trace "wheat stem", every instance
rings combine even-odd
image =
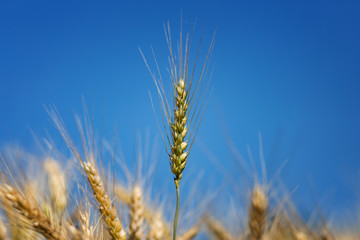
[[[177,196],[176,207],[174,221],[173,238],[173,240],[176,240],[176,234],[178,218],[179,209],[180,195],[179,185],[178,183],[177,185],[175,180],[176,188],[176,192]]]

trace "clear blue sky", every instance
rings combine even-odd
[[[77,135],[72,110],[81,113],[82,95],[90,106],[94,104],[96,119],[100,122],[104,111],[105,119],[104,135],[111,139],[115,124],[120,142],[128,159],[135,158],[138,132],[143,133],[148,129],[153,140],[158,134],[147,91],[155,93],[155,88],[138,50],[140,46],[146,55],[150,56],[150,46],[154,47],[160,64],[165,70],[168,53],[162,24],[169,20],[176,38],[179,27],[181,10],[185,24],[197,17],[201,26],[205,22],[205,34],[210,38],[213,31],[217,29],[215,49],[212,60],[215,65],[213,94],[197,138],[211,150],[234,177],[238,178],[233,170],[236,164],[227,146],[224,135],[224,129],[228,129],[236,146],[247,160],[246,144],[250,146],[258,160],[258,132],[262,132],[265,157],[270,177],[284,160],[289,159],[281,175],[290,190],[300,185],[293,198],[311,204],[311,197],[319,199],[326,195],[326,204],[337,209],[343,209],[354,205],[359,199],[360,163],[360,27],[359,1],[314,1],[183,1],[47,1],[0,1],[0,145],[15,141],[27,148],[33,147],[29,127],[38,135],[44,135],[47,129],[56,141],[60,141],[49,120],[43,105],[55,104],[72,134]],[[200,168],[223,181],[199,146],[195,145],[193,154],[183,178]],[[159,167],[171,178],[165,154],[159,161]]]

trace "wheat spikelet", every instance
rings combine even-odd
[[[150,228],[148,233],[146,237],[146,240],[156,240],[169,239],[167,238],[166,237],[166,227],[160,213],[156,213],[153,220],[150,224]]]
[[[44,164],[44,168],[48,175],[49,179],[49,186],[50,190],[51,198],[56,210],[61,214],[65,209],[67,205],[67,190],[65,176],[61,169],[59,165],[55,160],[49,158],[45,160]]]
[[[88,212],[79,212],[80,226],[80,228],[82,232],[85,237],[85,238],[89,240],[94,239],[94,227],[92,226],[90,226],[90,218]]]
[[[67,239],[67,235],[66,230],[61,227],[52,221],[42,213],[40,209],[34,207],[34,204],[31,204],[28,199],[24,198],[16,189],[10,186],[5,184],[5,186],[0,186],[0,197],[3,204],[5,208],[7,208],[13,213],[15,212],[21,215],[27,219],[29,224],[32,229],[41,234],[45,237],[52,240],[63,240]]]
[[[130,224],[129,229],[130,227],[129,238],[131,240],[139,240],[141,239],[143,235],[143,231],[142,226],[144,219],[144,208],[142,202],[142,190],[139,186],[135,185],[133,188],[131,196],[130,211]]]
[[[208,216],[204,218],[204,221],[208,229],[211,233],[214,238],[218,240],[232,240],[233,238],[231,235],[223,225],[219,222]]]
[[[0,240],[7,240],[7,229],[4,223],[0,217]]]
[[[182,235],[177,239],[181,240],[190,240],[194,239],[199,232],[199,227],[196,225],[192,227],[188,230]]]
[[[95,167],[91,162],[87,162],[82,164],[85,171],[89,182],[99,206],[99,210],[103,217],[108,227],[109,232],[113,239],[120,240],[126,240],[126,233],[123,228],[120,220],[117,215],[116,209],[112,204],[110,198],[106,193],[103,183]]]
[[[262,236],[264,232],[266,220],[266,213],[268,204],[268,200],[266,194],[260,186],[256,185],[254,188],[251,196],[249,214],[248,224],[249,230],[249,239],[252,240],[258,240],[262,239]]]
[[[305,232],[301,231],[297,231],[293,234],[295,235],[295,239],[298,240],[308,240],[309,238],[307,234]]]

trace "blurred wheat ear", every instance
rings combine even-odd
[[[130,227],[129,240],[141,240],[143,235],[144,210],[144,207],[142,201],[143,196],[142,189],[138,186],[136,184],[133,188],[131,195],[130,208]]]
[[[26,220],[26,224],[30,228],[39,233],[43,235],[45,238],[53,240],[64,240],[68,238],[67,232],[65,228],[61,226],[56,223],[49,217],[38,207],[36,203],[32,203],[29,199],[24,197],[18,190],[13,187],[9,185],[3,184],[0,188],[0,199],[3,205],[4,209],[8,210],[9,214],[16,214],[22,216]],[[16,218],[19,219],[19,217]]]
[[[248,224],[249,230],[249,235],[248,239],[251,240],[261,240],[263,236],[265,228],[266,220],[266,216],[268,205],[268,199],[267,194],[261,186],[255,185],[251,195],[250,204]]]
[[[73,141],[64,124],[56,110],[53,108],[47,111],[48,112],[54,124],[63,138],[67,144],[69,148],[80,162],[82,166],[95,199],[98,205],[98,209],[104,221],[107,225],[109,233],[114,240],[126,240],[126,233],[121,223],[121,219],[118,215],[117,211],[110,198],[105,188],[104,183],[99,173],[95,164],[96,160],[95,159],[96,154],[94,149],[91,149],[91,145],[88,141],[95,136],[86,136],[81,123],[79,117],[76,118],[78,126],[82,141],[83,146],[85,153],[85,157],[86,161],[84,161],[79,151],[73,142]],[[85,123],[87,123],[87,119],[85,119]]]
[[[209,96],[209,85],[212,73],[208,76],[209,61],[213,52],[215,32],[204,57],[200,72],[196,78],[196,69],[198,61],[201,56],[201,48],[203,40],[203,34],[201,37],[196,54],[194,56],[193,63],[190,67],[191,49],[192,39],[196,24],[194,23],[192,31],[187,33],[185,37],[185,46],[183,46],[183,33],[181,24],[180,37],[177,43],[178,49],[178,56],[174,55],[169,22],[164,26],[165,34],[170,55],[169,58],[170,65],[169,74],[171,79],[172,91],[170,91],[170,98],[167,97],[159,67],[153,50],[154,61],[156,65],[157,73],[152,72],[141,50],[140,51],[156,86],[160,105],[162,109],[161,114],[161,121],[163,125],[163,130],[160,126],[158,118],[156,118],[169,159],[171,170],[174,175],[174,179],[177,196],[177,200],[174,221],[173,239],[176,240],[176,234],[178,214],[179,210],[180,194],[179,186],[182,175],[188,160],[191,149],[197,134],[198,129],[207,105],[205,101]],[[150,94],[151,103],[153,102]],[[154,104],[153,107],[155,113]]]

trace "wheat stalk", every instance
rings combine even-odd
[[[139,240],[141,239],[143,235],[143,231],[142,227],[144,220],[144,207],[142,201],[143,196],[142,191],[142,189],[137,185],[136,184],[133,188],[131,196],[130,209],[130,225],[129,240]]]
[[[22,196],[17,190],[9,185],[5,184],[5,186],[0,186],[0,197],[4,207],[9,209],[13,213],[17,213],[24,217],[28,220],[27,224],[28,223],[32,229],[41,234],[45,237],[51,240],[63,240],[67,239],[67,234],[65,229],[58,225],[49,218],[38,208],[27,199]]]
[[[252,240],[261,240],[264,232],[266,221],[266,215],[268,204],[268,199],[266,194],[262,188],[260,186],[256,185],[253,190],[252,193],[250,201],[249,216],[248,222],[249,232],[249,239]]]
[[[142,52],[140,51],[155,83],[162,109],[161,115],[165,134],[163,134],[157,119],[156,119],[169,157],[171,170],[174,175],[174,179],[177,197],[174,224],[173,239],[176,239],[177,222],[179,210],[180,196],[179,184],[184,170],[202,118],[206,105],[203,101],[206,99],[209,85],[204,88],[204,80],[207,76],[208,64],[209,59],[212,53],[214,41],[214,35],[211,41],[201,70],[198,79],[194,81],[194,76],[200,50],[202,39],[201,40],[192,71],[193,72],[189,73],[189,67],[191,37],[189,33],[186,35],[185,48],[183,48],[183,43],[182,28],[180,32],[180,39],[178,45],[178,63],[176,63],[176,58],[173,53],[172,43],[170,29],[169,22],[165,27],[165,34],[170,54],[170,74],[173,91],[172,100],[173,104],[169,103],[164,88],[162,78],[155,58],[155,61],[159,75],[159,80],[152,72]],[[166,142],[164,135],[166,135]],[[209,78],[209,84],[211,76]]]

